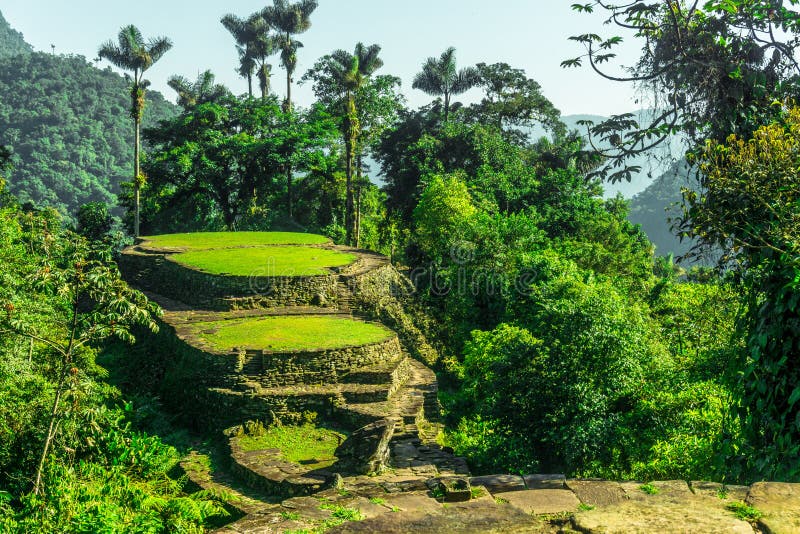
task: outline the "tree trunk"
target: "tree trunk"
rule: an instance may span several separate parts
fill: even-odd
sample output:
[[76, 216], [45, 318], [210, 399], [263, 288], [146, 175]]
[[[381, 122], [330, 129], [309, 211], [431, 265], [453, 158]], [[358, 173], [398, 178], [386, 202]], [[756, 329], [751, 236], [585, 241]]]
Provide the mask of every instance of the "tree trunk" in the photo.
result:
[[33, 491], [34, 495], [40, 495], [42, 487], [42, 475], [46, 459], [52, 442], [55, 436], [57, 416], [60, 402], [68, 370], [67, 365], [65, 361], [59, 380], [55, 397], [50, 415], [48, 430], [41, 454], [36, 473]]
[[247, 75], [248, 85], [248, 94], [250, 98], [254, 97], [253, 96], [252, 73], [251, 73]]
[[349, 138], [346, 143], [346, 204], [345, 215], [346, 241], [349, 246], [353, 243], [353, 229], [352, 227], [353, 211], [352, 170], [353, 164], [352, 150], [351, 148], [352, 142]]
[[361, 206], [362, 184], [362, 155], [359, 150], [357, 155], [356, 168], [356, 196], [355, 219], [354, 229], [355, 231], [355, 246], [360, 248], [361, 217]]
[[289, 220], [293, 218], [293, 206], [292, 183], [292, 168], [291, 164], [287, 164], [286, 169], [287, 191], [287, 208]]
[[355, 233], [354, 229], [355, 225], [353, 191], [353, 169], [356, 145], [358, 141], [358, 131], [359, 127], [357, 114], [353, 95], [349, 92], [348, 97], [348, 107], [346, 121], [346, 137], [345, 141], [346, 147], [346, 211], [345, 215], [346, 233], [346, 238], [347, 244], [352, 246], [354, 243]]
[[134, 160], [134, 197], [135, 208], [134, 233], [137, 238], [140, 236], [140, 120], [138, 117], [134, 119], [135, 127]]
[[287, 89], [286, 104], [285, 108], [287, 113], [291, 112], [292, 108], [291, 91], [291, 73], [287, 68]]
[[448, 122], [449, 116], [450, 98], [450, 94], [446, 91], [444, 97], [445, 95], [444, 104], [444, 123]]

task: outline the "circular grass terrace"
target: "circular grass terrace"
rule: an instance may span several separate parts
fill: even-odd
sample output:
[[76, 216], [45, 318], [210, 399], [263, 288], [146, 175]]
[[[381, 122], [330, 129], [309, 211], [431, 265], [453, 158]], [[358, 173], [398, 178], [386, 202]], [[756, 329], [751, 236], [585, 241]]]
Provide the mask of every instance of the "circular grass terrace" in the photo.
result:
[[339, 316], [274, 316], [245, 318], [192, 324], [191, 329], [194, 334], [216, 350], [227, 351], [238, 348], [278, 352], [283, 351], [305, 351], [338, 349], [353, 346], [360, 346], [373, 344], [388, 340], [395, 335], [392, 331], [380, 325]]
[[261, 247], [206, 249], [179, 253], [171, 256], [172, 260], [186, 267], [215, 275], [277, 277], [315, 276], [329, 274], [331, 268], [347, 266], [357, 261], [357, 255], [323, 248], [296, 246], [263, 246]]
[[275, 245], [317, 245], [331, 242], [327, 237], [315, 234], [288, 232], [199, 232], [197, 233], [181, 233], [142, 237], [142, 245], [148, 248], [181, 250], [186, 251], [241, 247], [253, 247]]

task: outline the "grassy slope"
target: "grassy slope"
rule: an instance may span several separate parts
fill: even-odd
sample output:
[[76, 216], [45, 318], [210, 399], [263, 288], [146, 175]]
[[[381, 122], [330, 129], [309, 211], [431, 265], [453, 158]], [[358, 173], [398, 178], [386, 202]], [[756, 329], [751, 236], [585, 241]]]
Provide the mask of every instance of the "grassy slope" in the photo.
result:
[[326, 249], [292, 246], [269, 246], [271, 247], [199, 250], [178, 254], [172, 257], [177, 263], [217, 275], [258, 276], [307, 276], [327, 274], [329, 267], [337, 267], [351, 264], [358, 258], [354, 255]]
[[323, 244], [329, 242], [328, 238], [314, 234], [283, 232], [205, 232], [201, 233], [184, 233], [144, 237], [145, 244], [153, 247], [176, 248], [191, 250], [197, 250], [249, 246], [276, 245], [294, 245]]
[[[258, 349], [266, 349], [275, 351], [288, 350], [333, 349], [349, 346], [375, 343], [389, 338], [393, 334], [387, 329], [378, 325], [335, 316], [274, 316], [202, 323], [194, 324], [194, 330], [198, 335], [219, 350], [229, 350], [235, 347]], [[210, 331], [214, 333], [202, 333]]]

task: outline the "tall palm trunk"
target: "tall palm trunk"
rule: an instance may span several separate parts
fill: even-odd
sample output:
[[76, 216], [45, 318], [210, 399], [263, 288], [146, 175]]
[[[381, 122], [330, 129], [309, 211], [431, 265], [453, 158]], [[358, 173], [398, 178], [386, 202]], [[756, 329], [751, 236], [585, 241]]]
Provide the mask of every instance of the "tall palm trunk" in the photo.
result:
[[138, 118], [134, 120], [135, 126], [134, 158], [135, 162], [134, 169], [134, 195], [135, 209], [134, 232], [136, 238], [140, 237], [140, 173], [140, 121]]
[[290, 163], [287, 163], [286, 168], [287, 192], [287, 206], [288, 216], [291, 220], [293, 217], [293, 203], [292, 180], [292, 167]]
[[134, 234], [137, 239], [140, 235], [140, 191], [142, 183], [141, 175], [140, 162], [141, 143], [140, 138], [140, 130], [142, 114], [144, 106], [144, 91], [140, 86], [140, 80], [138, 71], [134, 73], [133, 86], [131, 90], [131, 113], [134, 123], [134, 174], [133, 178], [134, 190]]
[[248, 94], [251, 99], [253, 96], [253, 88], [252, 77], [252, 73], [251, 73], [247, 75], [248, 87]]
[[347, 245], [353, 245], [355, 237], [355, 222], [353, 188], [353, 169], [355, 157], [356, 146], [358, 138], [359, 124], [354, 95], [348, 90], [347, 105], [347, 113], [345, 121], [346, 179], [346, 211], [345, 215], [346, 233]]
[[444, 123], [448, 122], [449, 116], [450, 99], [450, 95], [448, 91], [445, 91], [444, 98]]
[[362, 154], [359, 149], [356, 159], [356, 187], [355, 226], [355, 246], [360, 248], [361, 219], [362, 207]]
[[287, 89], [286, 104], [286, 112], [291, 112], [292, 108], [291, 91], [291, 82], [292, 78], [291, 73], [287, 68], [287, 84], [286, 91]]

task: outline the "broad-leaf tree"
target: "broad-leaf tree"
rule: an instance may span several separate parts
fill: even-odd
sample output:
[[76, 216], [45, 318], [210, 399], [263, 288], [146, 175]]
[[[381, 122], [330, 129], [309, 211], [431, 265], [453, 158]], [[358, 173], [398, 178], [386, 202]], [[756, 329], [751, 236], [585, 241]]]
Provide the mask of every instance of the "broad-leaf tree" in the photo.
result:
[[171, 41], [165, 37], [153, 38], [146, 42], [141, 33], [133, 24], [120, 29], [117, 43], [110, 41], [102, 44], [98, 52], [98, 57], [106, 59], [116, 66], [132, 73], [130, 93], [131, 99], [130, 115], [133, 119], [135, 132], [134, 143], [134, 174], [133, 178], [135, 211], [134, 218], [134, 235], [139, 237], [140, 215], [140, 190], [143, 184], [144, 178], [140, 170], [140, 129], [143, 111], [145, 106], [145, 91], [150, 83], [143, 79], [143, 74], [167, 52], [172, 46]]
[[480, 76], [477, 70], [473, 67], [458, 69], [455, 55], [456, 51], [455, 47], [450, 47], [437, 58], [430, 56], [423, 65], [422, 71], [415, 76], [413, 83], [413, 88], [421, 90], [430, 95], [443, 97], [444, 115], [444, 121], [448, 122], [451, 102], [451, 98], [466, 92], [480, 83]]
[[152, 317], [159, 311], [142, 293], [129, 288], [122, 278], [106, 247], [90, 244], [84, 237], [68, 232], [62, 235], [45, 233], [42, 240], [30, 245], [41, 261], [23, 283], [24, 292], [62, 301], [64, 305], [48, 309], [19, 307], [14, 298], [4, 303], [4, 315], [0, 319], [0, 333], [22, 336], [49, 348], [53, 358], [52, 365], [56, 378], [56, 389], [34, 479], [33, 492], [38, 495], [42, 490], [42, 474], [59, 428], [59, 422], [63, 414], [62, 400], [77, 378], [82, 364], [82, 353], [92, 344], [113, 337], [130, 342], [135, 340], [129, 329], [135, 325], [143, 325], [154, 331], [158, 328]]
[[[161, 127], [146, 130], [145, 135], [154, 148], [147, 166], [154, 201], [146, 213], [146, 222], [169, 229], [172, 223], [187, 229], [217, 229], [222, 226], [229, 230], [240, 228], [242, 219], [254, 210], [272, 210], [271, 200], [284, 194], [282, 177], [287, 166], [305, 172], [325, 157], [323, 150], [335, 136], [335, 123], [317, 108], [305, 113], [283, 112], [274, 95], [265, 100], [226, 98], [187, 109], [177, 119], [162, 122]], [[184, 210], [195, 220], [172, 220], [169, 215]]]
[[743, 396], [739, 411], [748, 449], [741, 457], [746, 475], [759, 479], [796, 480], [800, 475], [800, 430], [797, 423], [800, 418], [800, 273], [800, 179], [796, 170], [800, 164], [800, 109], [793, 107], [782, 121], [757, 129], [749, 139], [732, 135], [724, 142], [709, 142], [698, 156], [702, 188], [696, 191], [684, 190], [684, 216], [679, 226], [685, 234], [698, 240], [698, 247], [712, 247], [722, 251], [722, 261], [743, 270], [749, 297], [747, 355], [739, 368]]
[[[597, 172], [612, 182], [632, 179], [631, 171], [626, 165], [626, 160], [659, 145], [677, 133], [690, 140], [690, 149], [701, 145], [707, 137], [722, 141], [731, 133], [746, 135], [775, 118], [774, 101], [788, 97], [797, 98], [800, 67], [796, 55], [800, 30], [800, 13], [784, 3], [771, 0], [718, 0], [706, 1], [662, 0], [657, 2], [631, 0], [613, 5], [602, 0], [572, 5], [577, 12], [603, 12], [609, 15], [607, 23], [616, 34], [604, 35], [589, 33], [569, 37], [584, 48], [585, 54], [562, 62], [563, 67], [579, 67], [586, 65], [605, 79], [637, 85], [644, 100], [636, 102], [654, 111], [642, 123], [632, 114], [616, 115], [598, 124], [585, 123], [596, 144], [611, 160]], [[641, 55], [633, 67], [623, 67], [619, 63], [617, 52], [628, 41], [641, 43]]]

